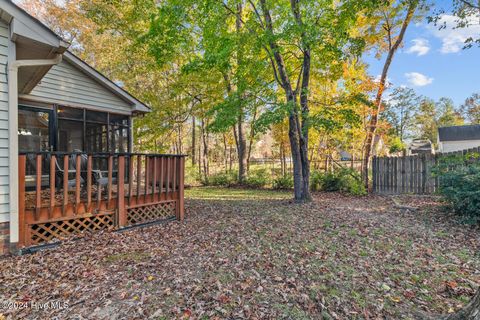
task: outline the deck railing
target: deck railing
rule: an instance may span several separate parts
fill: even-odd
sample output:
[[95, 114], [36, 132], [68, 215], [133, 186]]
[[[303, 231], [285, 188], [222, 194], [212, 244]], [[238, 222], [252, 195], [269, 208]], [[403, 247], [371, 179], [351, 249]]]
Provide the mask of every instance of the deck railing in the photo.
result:
[[123, 228], [129, 225], [140, 224], [162, 219], [175, 217], [182, 221], [184, 216], [184, 155], [172, 155], [129, 153], [120, 154], [48, 152], [50, 153], [23, 153], [19, 155], [19, 198], [20, 246], [27, 246], [64, 238], [73, 234], [89, 231]]

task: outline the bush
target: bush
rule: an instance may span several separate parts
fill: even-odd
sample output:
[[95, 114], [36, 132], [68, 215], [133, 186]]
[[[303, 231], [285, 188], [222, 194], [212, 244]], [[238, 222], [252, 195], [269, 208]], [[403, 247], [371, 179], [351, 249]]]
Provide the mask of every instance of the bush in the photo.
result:
[[310, 177], [310, 189], [313, 191], [318, 191], [322, 190], [323, 183], [323, 179], [324, 175], [322, 172], [318, 171], [312, 171]]
[[348, 193], [354, 195], [366, 195], [366, 190], [360, 176], [357, 171], [353, 170], [349, 168], [342, 168], [333, 172], [323, 173], [317, 172], [313, 172], [311, 176], [311, 188], [314, 192], [320, 190], [330, 192], [343, 192]]
[[433, 170], [434, 175], [439, 178], [439, 192], [455, 212], [463, 217], [465, 223], [478, 223], [480, 220], [480, 164], [477, 160], [479, 154], [469, 154], [465, 156], [449, 156], [440, 158], [438, 164]]
[[256, 170], [250, 170], [249, 174], [245, 182], [245, 185], [249, 187], [256, 188], [262, 188], [269, 184], [270, 182], [270, 175], [267, 169], [260, 169]]
[[238, 180], [237, 178], [237, 174], [232, 171], [228, 171], [230, 172], [222, 172], [209, 176], [208, 181], [208, 183], [204, 183], [205, 185], [216, 186], [227, 186], [225, 187], [231, 186], [236, 184]]
[[272, 185], [273, 189], [293, 189], [294, 185], [293, 178], [293, 176], [289, 174], [285, 175], [283, 175], [278, 177], [274, 179]]

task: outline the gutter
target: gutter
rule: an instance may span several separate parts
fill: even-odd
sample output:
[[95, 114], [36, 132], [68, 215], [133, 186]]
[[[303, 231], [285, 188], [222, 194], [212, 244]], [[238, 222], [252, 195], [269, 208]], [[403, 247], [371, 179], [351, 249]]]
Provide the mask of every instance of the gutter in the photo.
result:
[[8, 68], [8, 102], [9, 142], [9, 196], [10, 218], [10, 244], [16, 245], [20, 239], [19, 230], [18, 194], [18, 69], [22, 67], [47, 66], [56, 65], [62, 61], [62, 55], [58, 53], [54, 59], [24, 60], [16, 60], [15, 46], [10, 46]]

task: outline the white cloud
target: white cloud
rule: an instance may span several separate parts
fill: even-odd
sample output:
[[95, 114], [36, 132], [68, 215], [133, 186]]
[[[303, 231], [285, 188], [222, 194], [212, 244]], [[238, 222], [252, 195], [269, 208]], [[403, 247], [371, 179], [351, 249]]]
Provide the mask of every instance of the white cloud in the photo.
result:
[[417, 38], [410, 41], [414, 44], [409, 48], [407, 49], [406, 53], [417, 54], [418, 56], [422, 56], [428, 53], [430, 49], [429, 42], [428, 40], [421, 38]]
[[411, 72], [409, 73], [405, 73], [405, 76], [410, 84], [414, 86], [425, 86], [432, 83], [434, 79], [417, 72]]
[[477, 37], [480, 33], [480, 26], [478, 22], [478, 18], [471, 16], [471, 23], [473, 24], [468, 27], [462, 28], [455, 28], [457, 24], [455, 16], [451, 15], [443, 14], [440, 19], [440, 24], [445, 24], [445, 28], [439, 30], [438, 26], [430, 25], [428, 27], [431, 31], [434, 36], [438, 38], [442, 41], [442, 46], [440, 52], [445, 54], [450, 53], [455, 53], [460, 51], [464, 46], [467, 39], [471, 37]]

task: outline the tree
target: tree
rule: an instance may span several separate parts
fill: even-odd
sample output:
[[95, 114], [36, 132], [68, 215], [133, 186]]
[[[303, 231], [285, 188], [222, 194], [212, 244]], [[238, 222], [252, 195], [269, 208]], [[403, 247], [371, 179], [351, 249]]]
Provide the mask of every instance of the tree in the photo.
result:
[[470, 96], [470, 97], [466, 99], [464, 103], [461, 107], [461, 110], [464, 115], [468, 121], [472, 124], [480, 124], [480, 93], [475, 93]]
[[455, 106], [452, 99], [443, 97], [436, 103], [436, 108], [438, 116], [437, 121], [437, 126], [442, 127], [460, 125], [464, 124], [464, 120], [460, 112], [456, 110]]
[[378, 89], [373, 102], [374, 112], [370, 120], [369, 126], [364, 145], [364, 156], [363, 162], [365, 183], [367, 188], [369, 183], [368, 178], [368, 173], [372, 149], [374, 149], [374, 138], [380, 113], [382, 109], [382, 99], [386, 86], [388, 72], [395, 54], [401, 45], [406, 31], [411, 21], [413, 20], [418, 9], [422, 7], [422, 1], [418, 0], [404, 0], [392, 5], [388, 5], [380, 8], [379, 12], [383, 17], [378, 26], [382, 31], [380, 33], [385, 40], [386, 46], [380, 44], [379, 52], [386, 51], [387, 55], [385, 61], [378, 85]]
[[[479, 26], [480, 12], [480, 2], [477, 0], [453, 0], [453, 9], [451, 12], [457, 19], [455, 28], [468, 28], [472, 26]], [[448, 27], [446, 23], [443, 19], [443, 15], [447, 13], [447, 10], [443, 8], [438, 8], [432, 16], [428, 17], [428, 21], [439, 27], [439, 29], [444, 29]], [[480, 47], [480, 35], [475, 36], [471, 36], [466, 39], [464, 49], [469, 49], [476, 45]]]
[[415, 117], [416, 119], [416, 136], [425, 139], [431, 140], [436, 145], [438, 134], [438, 128], [441, 127], [459, 125], [463, 124], [463, 118], [460, 113], [456, 110], [452, 100], [448, 98], [441, 98], [436, 102], [430, 99], [423, 98], [418, 111]]
[[399, 138], [402, 143], [404, 143], [406, 139], [411, 138], [415, 124], [415, 116], [419, 107], [421, 99], [415, 92], [413, 89], [404, 87], [398, 87], [393, 90], [389, 102], [385, 104], [385, 109], [383, 116], [391, 125], [393, 130], [393, 134]]
[[[309, 102], [311, 73], [313, 68], [331, 79], [339, 78], [341, 69], [341, 61], [345, 59], [348, 54], [358, 50], [361, 46], [361, 42], [354, 38], [350, 32], [357, 20], [357, 13], [368, 8], [369, 1], [341, 2], [328, 1], [320, 3], [312, 1], [304, 2], [293, 0], [288, 4], [284, 3], [275, 3], [265, 0], [257, 2], [249, 1], [253, 13], [256, 19], [250, 24], [250, 28], [259, 38], [271, 64], [274, 77], [285, 98], [285, 103], [274, 111], [278, 114], [284, 114], [288, 117], [290, 149], [293, 163], [294, 187], [295, 200], [300, 201], [307, 201], [311, 199], [309, 188], [310, 167], [308, 150], [309, 138], [309, 130], [312, 124]], [[345, 47], [349, 48], [346, 53]]]

